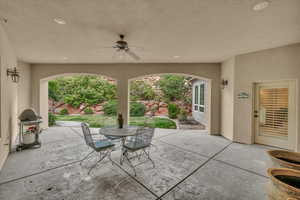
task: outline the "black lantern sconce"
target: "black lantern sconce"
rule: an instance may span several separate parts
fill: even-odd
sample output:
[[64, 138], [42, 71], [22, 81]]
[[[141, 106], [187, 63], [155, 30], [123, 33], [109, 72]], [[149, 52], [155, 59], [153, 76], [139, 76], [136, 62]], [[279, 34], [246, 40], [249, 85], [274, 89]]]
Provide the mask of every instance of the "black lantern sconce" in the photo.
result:
[[19, 78], [20, 78], [19, 72], [16, 67], [12, 68], [8, 68], [7, 71], [7, 76], [11, 76], [12, 81], [15, 83], [19, 82]]
[[223, 89], [228, 86], [228, 80], [222, 79], [221, 85], [222, 89]]

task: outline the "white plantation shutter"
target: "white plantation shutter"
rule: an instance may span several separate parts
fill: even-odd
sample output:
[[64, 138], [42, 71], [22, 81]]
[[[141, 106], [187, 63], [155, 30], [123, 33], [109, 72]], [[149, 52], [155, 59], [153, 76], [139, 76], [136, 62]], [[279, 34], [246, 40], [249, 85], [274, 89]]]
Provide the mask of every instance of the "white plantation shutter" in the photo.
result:
[[289, 100], [288, 98], [289, 94], [288, 88], [261, 88], [260, 91], [260, 100], [259, 98], [260, 104], [260, 133], [264, 135], [283, 137], [288, 137], [288, 104]]

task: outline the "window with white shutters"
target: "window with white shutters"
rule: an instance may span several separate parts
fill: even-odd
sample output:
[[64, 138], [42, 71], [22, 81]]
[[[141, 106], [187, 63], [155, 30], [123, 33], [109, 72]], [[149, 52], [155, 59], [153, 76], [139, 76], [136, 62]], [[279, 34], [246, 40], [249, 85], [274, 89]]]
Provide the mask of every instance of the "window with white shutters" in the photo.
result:
[[259, 113], [260, 119], [260, 132], [264, 135], [276, 136], [283, 137], [287, 137], [288, 133], [288, 110], [289, 94], [288, 88], [261, 88], [260, 91], [260, 115]]

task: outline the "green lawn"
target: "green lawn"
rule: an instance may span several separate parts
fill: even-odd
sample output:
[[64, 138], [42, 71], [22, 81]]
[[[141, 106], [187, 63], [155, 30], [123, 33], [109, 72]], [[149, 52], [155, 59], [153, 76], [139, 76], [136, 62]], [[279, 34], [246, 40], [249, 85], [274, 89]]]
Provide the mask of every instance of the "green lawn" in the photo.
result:
[[[56, 115], [56, 120], [59, 121], [77, 121], [84, 122], [88, 123], [91, 127], [99, 128], [100, 127], [112, 125], [116, 125], [116, 116], [112, 116], [98, 115], [92, 114], [90, 115]], [[159, 118], [139, 117], [130, 117], [130, 125], [142, 126], [146, 124], [147, 127], [160, 128], [172, 129], [176, 129], [176, 123], [171, 120], [164, 118]]]

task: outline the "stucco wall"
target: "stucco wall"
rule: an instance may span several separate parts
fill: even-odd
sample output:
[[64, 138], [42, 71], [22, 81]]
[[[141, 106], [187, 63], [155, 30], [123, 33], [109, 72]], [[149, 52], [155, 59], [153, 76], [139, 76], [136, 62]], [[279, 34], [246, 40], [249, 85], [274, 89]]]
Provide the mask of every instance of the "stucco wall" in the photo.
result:
[[[32, 79], [33, 97], [32, 102], [35, 108], [38, 110], [44, 106], [39, 104], [40, 100], [39, 97], [41, 81], [47, 80], [47, 78], [62, 74], [79, 73], [98, 74], [115, 78], [118, 82], [118, 96], [120, 104], [119, 109], [123, 114], [128, 116], [128, 81], [134, 78], [152, 74], [173, 73], [186, 74], [204, 78], [210, 80], [211, 80], [212, 91], [211, 98], [211, 122], [210, 129], [212, 134], [219, 134], [220, 112], [220, 64], [34, 64], [32, 67]], [[47, 102], [44, 98], [43, 102]]]
[[[297, 100], [297, 114], [299, 115], [300, 100], [299, 96], [300, 82], [300, 43], [296, 44], [267, 50], [236, 56], [235, 67], [235, 94], [238, 94], [241, 90], [250, 93], [250, 99], [238, 100], [235, 95], [234, 102], [234, 137], [236, 141], [244, 143], [254, 143], [253, 122], [253, 84], [256, 82], [283, 80], [296, 80], [297, 82], [296, 94]], [[300, 121], [298, 116], [296, 116], [296, 133], [298, 138], [295, 150], [300, 151], [299, 142], [300, 144], [300, 137], [298, 125]]]
[[[6, 72], [7, 68], [16, 67], [17, 65], [17, 60], [13, 50], [1, 25], [0, 26], [0, 56], [1, 64], [0, 62], [1, 72], [1, 83], [0, 81], [1, 87], [0, 86], [1, 94], [1, 107], [0, 105], [1, 112], [1, 116], [0, 114], [1, 120], [0, 129], [1, 133], [0, 142], [0, 170], [7, 156], [9, 151], [9, 147], [10, 141], [13, 141], [17, 134], [17, 84], [12, 82], [11, 77], [7, 77]], [[12, 140], [9, 139], [12, 137]]]
[[235, 58], [230, 58], [222, 63], [221, 70], [221, 79], [226, 80], [228, 80], [228, 85], [222, 89], [221, 96], [221, 134], [225, 137], [233, 141], [234, 131], [234, 86], [235, 62]]

